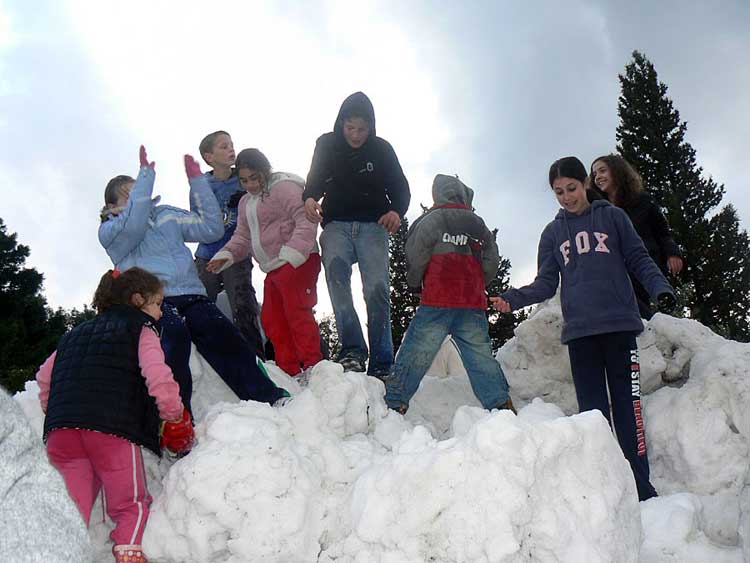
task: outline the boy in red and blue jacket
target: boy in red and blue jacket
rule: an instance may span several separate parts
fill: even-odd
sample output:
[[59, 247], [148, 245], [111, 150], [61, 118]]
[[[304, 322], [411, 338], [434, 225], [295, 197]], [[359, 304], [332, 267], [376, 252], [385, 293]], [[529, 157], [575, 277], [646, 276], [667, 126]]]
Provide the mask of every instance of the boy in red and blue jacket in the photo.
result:
[[412, 289], [421, 293], [421, 303], [408, 329], [396, 358], [393, 373], [386, 379], [386, 401], [391, 408], [405, 414], [410, 401], [447, 335], [451, 336], [459, 351], [476, 397], [486, 409], [513, 409], [504, 373], [492, 354], [486, 315], [487, 302], [486, 287], [495, 277], [499, 261], [499, 255], [495, 238], [484, 222], [472, 209], [473, 191], [455, 177], [438, 174], [434, 180], [432, 190], [434, 206], [412, 225], [406, 240], [407, 282]]

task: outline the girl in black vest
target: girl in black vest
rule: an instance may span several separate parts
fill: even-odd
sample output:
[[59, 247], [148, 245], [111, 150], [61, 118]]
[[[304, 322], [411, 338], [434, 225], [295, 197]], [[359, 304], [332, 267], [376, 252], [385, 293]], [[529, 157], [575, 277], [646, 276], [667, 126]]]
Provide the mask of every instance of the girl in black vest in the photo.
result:
[[[640, 176], [636, 171], [622, 156], [615, 154], [598, 157], [591, 165], [589, 180], [593, 188], [605, 197], [609, 202], [625, 211], [651, 257], [664, 274], [678, 275], [684, 266], [680, 250], [672, 236], [669, 225], [661, 210], [644, 189]], [[631, 281], [635, 293], [640, 315], [645, 319], [650, 320], [654, 313], [648, 292], [638, 280], [631, 276]]]
[[[190, 450], [194, 436], [190, 416], [180, 399], [179, 388], [165, 360], [154, 324], [161, 316], [162, 284], [155, 276], [139, 268], [132, 268], [124, 272], [110, 270], [102, 278], [94, 296], [93, 305], [99, 312], [95, 318], [76, 327], [62, 337], [57, 349], [42, 366], [37, 374], [42, 408], [45, 413], [44, 436], [50, 461], [63, 476], [70, 494], [88, 525], [92, 508], [100, 489], [104, 489], [107, 511], [116, 525], [111, 534], [116, 562], [142, 563], [146, 561], [140, 546], [152, 499], [147, 490], [141, 447], [146, 447], [161, 457], [161, 445], [178, 453]], [[163, 434], [160, 445], [160, 420], [165, 420]]]

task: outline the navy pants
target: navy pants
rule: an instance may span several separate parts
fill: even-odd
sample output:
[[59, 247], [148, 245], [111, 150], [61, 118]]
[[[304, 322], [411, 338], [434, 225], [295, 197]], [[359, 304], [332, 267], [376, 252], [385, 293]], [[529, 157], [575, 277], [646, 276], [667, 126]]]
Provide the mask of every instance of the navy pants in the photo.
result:
[[272, 404], [286, 393], [276, 386], [258, 367], [255, 351], [239, 331], [207, 297], [199, 295], [183, 295], [165, 298], [162, 308], [163, 315], [159, 325], [166, 362], [170, 367], [179, 386], [183, 403], [189, 410], [192, 391], [192, 379], [189, 362], [192, 340], [200, 353], [224, 381], [241, 400], [253, 400]]
[[[640, 391], [640, 374], [639, 355], [635, 334], [631, 332], [616, 332], [585, 337], [569, 341], [568, 346], [574, 383], [580, 412], [596, 409], [600, 411], [614, 428], [621, 448], [633, 471], [640, 501], [658, 496], [649, 479], [649, 467], [647, 455]], [[611, 399], [612, 420], [610, 416], [610, 403], [607, 393], [608, 386]]]

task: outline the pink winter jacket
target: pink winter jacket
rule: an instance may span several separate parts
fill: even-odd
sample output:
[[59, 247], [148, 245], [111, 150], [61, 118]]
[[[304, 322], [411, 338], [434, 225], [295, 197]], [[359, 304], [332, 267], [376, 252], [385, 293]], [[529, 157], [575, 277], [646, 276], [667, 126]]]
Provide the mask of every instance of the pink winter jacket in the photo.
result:
[[268, 273], [288, 263], [297, 268], [305, 262], [311, 253], [319, 251], [316, 239], [318, 225], [307, 220], [301, 195], [304, 187], [304, 180], [296, 175], [276, 172], [269, 177], [267, 192], [256, 195], [248, 193], [240, 200], [238, 208], [238, 223], [234, 234], [228, 243], [213, 256], [213, 260], [226, 259], [220, 271], [246, 258], [250, 252], [260, 266], [261, 270]]
[[[171, 370], [165, 362], [165, 358], [159, 338], [152, 328], [143, 326], [139, 339], [138, 356], [142, 374], [146, 381], [148, 392], [155, 400], [162, 420], [173, 421], [180, 418], [184, 408], [179, 393], [179, 386], [175, 381]], [[48, 404], [53, 367], [56, 357], [56, 351], [42, 365], [35, 376], [40, 388], [39, 398], [43, 410], [46, 414]]]

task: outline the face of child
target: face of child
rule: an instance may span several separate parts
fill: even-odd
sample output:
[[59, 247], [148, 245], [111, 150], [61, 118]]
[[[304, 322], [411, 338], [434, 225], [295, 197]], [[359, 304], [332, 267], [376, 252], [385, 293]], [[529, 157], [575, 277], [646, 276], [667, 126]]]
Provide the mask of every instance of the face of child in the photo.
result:
[[565, 177], [555, 179], [552, 188], [561, 206], [567, 211], [576, 215], [580, 215], [590, 207], [586, 194], [584, 184], [578, 180]]
[[612, 191], [612, 180], [610, 170], [606, 162], [600, 160], [595, 162], [592, 167], [592, 171], [594, 182], [599, 189], [606, 193]]
[[[162, 305], [164, 298], [163, 292], [159, 292], [158, 294], [150, 296], [145, 301], [140, 307], [141, 311], [147, 314], [157, 321], [162, 317], [161, 305]], [[141, 294], [134, 294], [139, 296]]]
[[368, 138], [369, 134], [369, 125], [362, 117], [354, 117], [344, 120], [343, 125], [343, 135], [348, 144], [353, 148], [357, 149], [364, 145]]
[[213, 167], [231, 167], [235, 162], [235, 152], [232, 141], [230, 136], [225, 134], [221, 134], [215, 140], [212, 152], [205, 155], [207, 162]]
[[127, 205], [131, 191], [135, 182], [131, 182], [121, 187], [119, 191], [118, 196], [115, 207], [124, 207]]
[[259, 194], [262, 190], [265, 184], [265, 181], [262, 174], [254, 169], [244, 168], [240, 168], [238, 171], [238, 175], [240, 184], [247, 192], [253, 195]]

